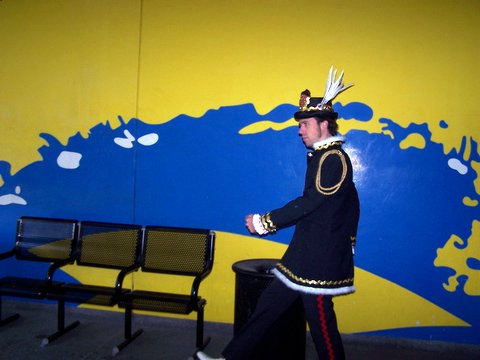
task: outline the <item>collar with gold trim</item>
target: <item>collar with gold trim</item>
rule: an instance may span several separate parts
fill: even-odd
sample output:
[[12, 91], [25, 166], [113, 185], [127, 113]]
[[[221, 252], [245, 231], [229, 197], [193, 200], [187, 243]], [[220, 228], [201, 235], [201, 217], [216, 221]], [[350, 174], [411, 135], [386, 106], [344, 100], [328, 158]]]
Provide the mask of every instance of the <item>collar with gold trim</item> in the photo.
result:
[[338, 136], [333, 136], [323, 140], [317, 142], [312, 145], [312, 149], [314, 150], [318, 150], [325, 149], [331, 146], [336, 145], [340, 145], [345, 142], [345, 136], [337, 135]]

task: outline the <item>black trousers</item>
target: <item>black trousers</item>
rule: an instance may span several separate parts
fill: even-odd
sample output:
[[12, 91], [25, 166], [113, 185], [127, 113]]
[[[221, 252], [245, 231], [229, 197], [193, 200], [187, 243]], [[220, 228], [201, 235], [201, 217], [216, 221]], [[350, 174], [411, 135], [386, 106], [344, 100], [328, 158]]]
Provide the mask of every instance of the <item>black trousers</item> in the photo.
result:
[[343, 344], [337, 326], [333, 303], [331, 296], [306, 294], [291, 289], [275, 278], [270, 285], [265, 289], [257, 303], [254, 313], [222, 352], [224, 357], [228, 360], [248, 360], [256, 347], [261, 346], [262, 339], [276, 324], [276, 320], [290, 308], [294, 302], [301, 298], [305, 311], [306, 317], [319, 359], [338, 360], [345, 359]]

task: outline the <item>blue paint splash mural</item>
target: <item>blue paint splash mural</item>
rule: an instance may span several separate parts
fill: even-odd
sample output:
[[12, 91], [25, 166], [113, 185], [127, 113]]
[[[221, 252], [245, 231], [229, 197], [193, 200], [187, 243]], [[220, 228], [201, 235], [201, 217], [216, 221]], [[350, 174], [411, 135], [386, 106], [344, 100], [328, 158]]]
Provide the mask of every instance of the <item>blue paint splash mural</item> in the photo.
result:
[[[181, 115], [164, 124], [147, 124], [138, 119], [120, 119], [121, 125], [113, 130], [108, 122], [93, 127], [86, 138], [77, 132], [64, 146], [51, 134], [39, 134], [48, 144], [38, 149], [43, 159], [30, 164], [12, 176], [8, 162], [0, 162], [0, 172], [3, 182], [0, 192], [0, 227], [2, 252], [12, 246], [15, 230], [13, 224], [21, 215], [44, 216], [105, 221], [209, 228], [225, 232], [245, 234], [243, 217], [250, 212], [264, 212], [281, 205], [300, 194], [305, 168], [305, 150], [297, 135], [296, 127], [288, 126], [276, 131], [274, 126], [254, 133], [242, 133], [242, 129], [259, 122], [281, 124], [289, 121], [296, 107], [288, 104], [279, 105], [267, 114], [258, 114], [252, 103], [210, 110], [198, 118]], [[476, 143], [470, 139], [471, 155], [465, 159], [466, 138], [460, 152], [453, 150], [445, 155], [441, 144], [433, 142], [427, 124], [412, 124], [405, 129], [389, 119], [379, 119], [384, 126], [382, 134], [373, 134], [363, 130], [350, 130], [347, 135], [346, 149], [353, 159], [362, 208], [356, 255], [356, 266], [389, 280], [415, 293], [469, 323], [472, 327], [424, 327], [378, 331], [374, 334], [474, 343], [480, 343], [479, 283], [480, 269], [480, 218], [479, 195], [473, 186], [477, 175], [471, 164], [480, 160]], [[362, 122], [372, 121], [373, 110], [363, 103], [338, 104], [335, 108], [343, 119]], [[267, 240], [289, 244], [292, 228], [273, 235]], [[3, 275], [17, 272], [12, 261], [2, 261], [0, 265]], [[411, 135], [424, 140], [422, 147], [404, 146]], [[442, 129], [449, 125], [443, 121]]]

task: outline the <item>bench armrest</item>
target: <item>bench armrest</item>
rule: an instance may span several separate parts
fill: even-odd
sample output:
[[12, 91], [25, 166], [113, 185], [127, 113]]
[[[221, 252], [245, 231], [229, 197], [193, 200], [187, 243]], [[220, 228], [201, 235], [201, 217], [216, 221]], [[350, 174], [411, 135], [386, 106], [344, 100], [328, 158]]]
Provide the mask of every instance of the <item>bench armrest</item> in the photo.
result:
[[214, 255], [214, 244], [216, 235], [214, 231], [209, 231], [209, 246], [208, 253], [210, 254], [205, 268], [203, 272], [195, 277], [192, 284], [191, 293], [191, 297], [198, 298], [198, 292], [200, 284], [211, 272], [212, 270], [214, 258], [213, 253]]
[[47, 286], [51, 285], [53, 281], [53, 278], [55, 271], [64, 266], [75, 263], [74, 262], [74, 258], [69, 258], [71, 259], [66, 259], [61, 261], [55, 262], [51, 264], [48, 270], [46, 277]]
[[203, 280], [205, 278], [210, 274], [211, 270], [210, 270], [203, 272], [203, 273], [196, 276], [193, 281], [191, 289], [191, 297], [196, 298], [198, 297], [198, 292], [200, 284]]
[[133, 272], [138, 271], [141, 265], [139, 264], [134, 264], [130, 266], [121, 270], [118, 275], [116, 280], [115, 289], [115, 296], [119, 296], [121, 293], [123, 287], [123, 283], [125, 276]]

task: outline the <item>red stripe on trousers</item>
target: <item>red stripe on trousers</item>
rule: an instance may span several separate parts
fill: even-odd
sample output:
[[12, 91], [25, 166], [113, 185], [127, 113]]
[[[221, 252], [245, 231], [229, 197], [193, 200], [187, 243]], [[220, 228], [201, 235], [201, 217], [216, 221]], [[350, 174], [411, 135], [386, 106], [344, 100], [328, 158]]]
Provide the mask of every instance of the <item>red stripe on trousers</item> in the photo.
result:
[[317, 298], [317, 307], [319, 311], [319, 318], [322, 331], [327, 349], [329, 358], [330, 360], [334, 360], [335, 356], [331, 340], [329, 335], [328, 330], [323, 302], [323, 295], [318, 295]]

